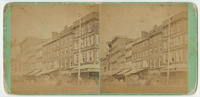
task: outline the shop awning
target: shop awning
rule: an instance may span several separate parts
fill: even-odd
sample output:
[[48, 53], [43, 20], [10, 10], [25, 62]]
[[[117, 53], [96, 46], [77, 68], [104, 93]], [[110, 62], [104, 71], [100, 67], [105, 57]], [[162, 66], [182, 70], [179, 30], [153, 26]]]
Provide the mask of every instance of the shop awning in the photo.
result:
[[146, 69], [144, 68], [140, 69], [142, 68], [138, 69], [125, 69], [118, 72], [112, 75], [115, 76], [126, 76], [136, 73], [140, 72]]
[[32, 71], [25, 74], [25, 76], [36, 76], [34, 75], [38, 73], [42, 71], [39, 69], [36, 69], [32, 70]]
[[133, 69], [128, 72], [127, 71], [124, 75], [126, 76], [136, 73], [140, 72], [146, 69], [144, 68], [142, 69]]
[[34, 76], [37, 76], [49, 73], [57, 70], [57, 68], [51, 68], [53, 69], [48, 69], [44, 70], [46, 69], [42, 70], [43, 71], [39, 73]]
[[127, 72], [131, 71], [131, 69], [125, 69], [123, 70], [122, 70], [118, 72], [115, 74], [113, 75], [123, 75]]

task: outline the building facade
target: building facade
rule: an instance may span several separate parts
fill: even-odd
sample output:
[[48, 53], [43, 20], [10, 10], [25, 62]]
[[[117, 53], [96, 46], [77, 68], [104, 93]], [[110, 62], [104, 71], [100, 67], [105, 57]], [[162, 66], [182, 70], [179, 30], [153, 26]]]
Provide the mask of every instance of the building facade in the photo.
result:
[[98, 14], [97, 12], [93, 12], [83, 17], [81, 17], [77, 20], [71, 25], [69, 26], [65, 26], [64, 30], [59, 33], [55, 32], [52, 32], [52, 39], [43, 46], [43, 53], [44, 51], [43, 60], [44, 64], [46, 64], [48, 68], [49, 67], [56, 68], [59, 70], [68, 71], [69, 74], [70, 72], [70, 75], [78, 76], [78, 74], [85, 77], [90, 77], [87, 75], [91, 75], [98, 76], [99, 72], [99, 44], [99, 23]]
[[[166, 69], [169, 68], [173, 70], [182, 70], [186, 71], [187, 69], [187, 44], [187, 13], [185, 12], [183, 12], [171, 17], [167, 20], [163, 22], [160, 26], [156, 26], [148, 33], [146, 38], [142, 37], [140, 37], [142, 38], [137, 40], [140, 41], [132, 45], [133, 55], [133, 61], [136, 61], [140, 59], [144, 61], [145, 59], [148, 66], [150, 69], [154, 69], [161, 68], [162, 72], [166, 72]], [[146, 64], [141, 61], [138, 61], [141, 62], [142, 65]], [[137, 66], [140, 67], [145, 67], [143, 66]], [[169, 66], [169, 67], [166, 66], [170, 65]]]
[[71, 51], [72, 53], [73, 43], [72, 39], [73, 37], [73, 33], [69, 32], [64, 32], [68, 30], [66, 28], [65, 30], [61, 32], [63, 33], [52, 32], [52, 39], [44, 45], [43, 46], [43, 62], [47, 67], [51, 68], [55, 68], [60, 70], [69, 69], [72, 63], [72, 57], [71, 59], [72, 54]]
[[171, 70], [172, 71], [176, 70], [177, 71], [185, 71], [187, 70], [188, 56], [188, 30], [187, 26], [188, 22], [187, 17], [187, 13], [183, 12], [181, 13], [171, 17], [170, 19], [164, 22], [163, 23], [162, 27], [163, 27], [163, 47], [163, 65], [167, 66], [168, 63], [169, 67]]
[[108, 58], [109, 56], [109, 64], [107, 68], [109, 70], [113, 72], [111, 73], [115, 73], [115, 71], [117, 71], [121, 69], [121, 67], [127, 66], [125, 65], [126, 57], [126, 46], [127, 42], [133, 41], [131, 39], [122, 37], [115, 37], [113, 40], [108, 43], [109, 48], [109, 52], [107, 53], [109, 53]]
[[[186, 69], [187, 61], [187, 14], [184, 12], [183, 12], [171, 17], [169, 17], [171, 18], [163, 22], [160, 26], [156, 26], [148, 33], [143, 34], [142, 37], [137, 39], [137, 43], [136, 41], [133, 45], [132, 43], [132, 50], [133, 62], [139, 60], [141, 57], [142, 59], [140, 60], [147, 60], [148, 66], [146, 66], [152, 69], [166, 67], [168, 63], [169, 64], [171, 65], [174, 64], [177, 66], [181, 64], [182, 62], [182, 66], [178, 66]], [[170, 66], [173, 67], [175, 66]]]
[[132, 64], [135, 66], [132, 66], [136, 69], [146, 68], [149, 67], [149, 54], [150, 56], [149, 51], [149, 44], [148, 33], [146, 32], [142, 32], [142, 37], [141, 37], [137, 39], [136, 40], [132, 46], [132, 57], [133, 55], [132, 60]]
[[[109, 69], [110, 65], [109, 67], [109, 55], [107, 54], [106, 56], [101, 58], [101, 69], [102, 73], [106, 73], [105, 72], [109, 71], [110, 67]], [[102, 75], [103, 75], [104, 74], [102, 74]]]
[[126, 60], [125, 58], [126, 64], [126, 66], [131, 66], [132, 64], [132, 56], [133, 58], [132, 54], [133, 50], [132, 49], [132, 45], [133, 45], [135, 41], [134, 40], [127, 42], [125, 48], [126, 53], [125, 51], [125, 56]]
[[[99, 17], [97, 12], [94, 12], [89, 14], [74, 22], [72, 29], [73, 29], [74, 36], [73, 40], [74, 42], [73, 57], [72, 72], [74, 74], [78, 74], [76, 73], [81, 72], [81, 75], [87, 77], [90, 75], [99, 76], [98, 73], [100, 68], [99, 67], [99, 60], [100, 62], [99, 53]], [[79, 68], [80, 70], [80, 71], [78, 70]]]
[[[131, 41], [126, 41], [119, 37], [110, 42], [109, 47], [110, 47], [109, 52], [110, 59], [109, 60], [110, 64], [116, 64], [115, 68], [112, 69], [118, 69], [119, 73], [122, 70], [127, 68], [128, 67], [123, 65], [127, 64], [130, 69], [117, 74], [122, 74], [123, 72], [123, 75], [134, 73], [136, 73], [142, 70], [148, 70], [150, 74], [155, 73], [159, 75], [164, 75], [168, 77], [174, 77], [174, 75], [178, 75], [176, 77], [183, 74], [183, 75], [187, 74], [188, 52], [188, 33], [187, 26], [188, 22], [187, 17], [187, 12], [182, 12], [177, 14], [162, 22], [162, 24], [158, 26], [154, 26], [152, 30], [148, 32], [141, 32], [141, 37], [134, 39]], [[125, 59], [118, 56], [123, 56], [125, 53]], [[187, 76], [183, 77], [186, 78]], [[119, 61], [122, 60], [124, 61]]]

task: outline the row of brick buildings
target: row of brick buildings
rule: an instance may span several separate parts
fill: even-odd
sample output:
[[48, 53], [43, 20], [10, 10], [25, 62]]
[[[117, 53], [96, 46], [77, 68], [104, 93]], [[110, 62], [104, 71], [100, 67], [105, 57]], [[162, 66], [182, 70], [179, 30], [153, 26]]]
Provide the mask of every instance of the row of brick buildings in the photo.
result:
[[122, 37], [118, 37], [114, 38], [111, 42], [108, 43], [109, 49], [107, 56], [103, 57], [101, 62], [103, 74], [113, 74], [118, 75], [116, 74], [130, 75], [130, 74], [139, 72], [145, 69], [152, 70], [157, 70], [165, 75], [169, 75], [169, 73], [178, 72], [185, 72], [186, 75], [188, 59], [187, 57], [188, 51], [188, 43], [187, 39], [188, 34], [187, 31], [188, 31], [187, 27], [188, 21], [186, 12], [182, 12], [173, 16], [162, 22], [162, 24], [158, 26], [154, 26], [154, 27], [151, 31], [147, 32], [143, 31], [142, 33], [141, 31], [141, 37], [135, 39], [131, 39]]
[[[50, 73], [57, 74], [68, 74], [77, 78], [77, 76], [85, 78], [98, 78], [99, 72], [99, 63], [98, 59], [99, 53], [99, 17], [97, 12], [93, 12], [88, 14], [85, 16], [81, 17], [80, 16], [78, 20], [74, 21], [72, 25], [66, 26], [64, 28], [61, 32], [52, 32], [52, 36], [49, 40], [42, 44], [42, 45], [39, 50], [34, 54], [41, 56], [40, 60], [35, 61], [38, 63], [42, 66], [39, 71], [41, 71], [34, 74], [30, 74], [36, 76], [50, 74]], [[38, 69], [30, 72], [38, 71]], [[39, 67], [37, 66], [35, 65], [35, 67]]]

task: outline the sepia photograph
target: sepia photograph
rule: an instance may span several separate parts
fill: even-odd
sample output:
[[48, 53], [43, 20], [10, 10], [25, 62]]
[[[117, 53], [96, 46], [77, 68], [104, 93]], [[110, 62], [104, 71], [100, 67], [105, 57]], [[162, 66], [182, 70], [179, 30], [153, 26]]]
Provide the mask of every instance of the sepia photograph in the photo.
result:
[[101, 14], [100, 19], [101, 23], [100, 27], [101, 50], [101, 85], [100, 83], [102, 93], [186, 93], [188, 85], [188, 39], [188, 28], [187, 30], [188, 24], [187, 4], [106, 4], [101, 6]]
[[89, 93], [188, 93], [188, 19], [188, 3], [178, 4], [124, 4], [89, 3], [81, 4], [52, 4], [54, 3], [47, 4], [43, 3], [39, 4], [30, 3], [32, 4], [11, 4], [11, 21], [11, 87], [11, 93], [16, 94], [38, 94]]
[[23, 94], [40, 94], [44, 93], [48, 94], [63, 93], [98, 93], [99, 89], [99, 71], [100, 69], [98, 57], [99, 55], [99, 20], [98, 5], [90, 4], [29, 4], [12, 4], [11, 7], [11, 74], [12, 79], [11, 82], [12, 85], [11, 88], [12, 93]]

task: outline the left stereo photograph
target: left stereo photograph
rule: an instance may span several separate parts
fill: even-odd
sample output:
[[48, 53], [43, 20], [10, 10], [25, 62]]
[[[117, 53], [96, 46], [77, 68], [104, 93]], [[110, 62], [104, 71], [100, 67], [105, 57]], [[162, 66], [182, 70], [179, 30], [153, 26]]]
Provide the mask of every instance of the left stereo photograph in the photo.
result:
[[[99, 93], [99, 73], [100, 67], [98, 58], [99, 54], [99, 20], [98, 5], [96, 4], [52, 4], [11, 4], [13, 3], [7, 5], [5, 11], [5, 15], [8, 15], [3, 19], [10, 18], [9, 20], [4, 20], [4, 28], [11, 31], [8, 33], [4, 33], [4, 43], [5, 50], [4, 54], [5, 56], [10, 54], [10, 56], [4, 57], [6, 59], [4, 61], [10, 64], [10, 75], [10, 83], [11, 87], [10, 92], [16, 94], [51, 94], [74, 93]], [[8, 88], [8, 85], [5, 87]], [[8, 77], [8, 75], [4, 77]]]

